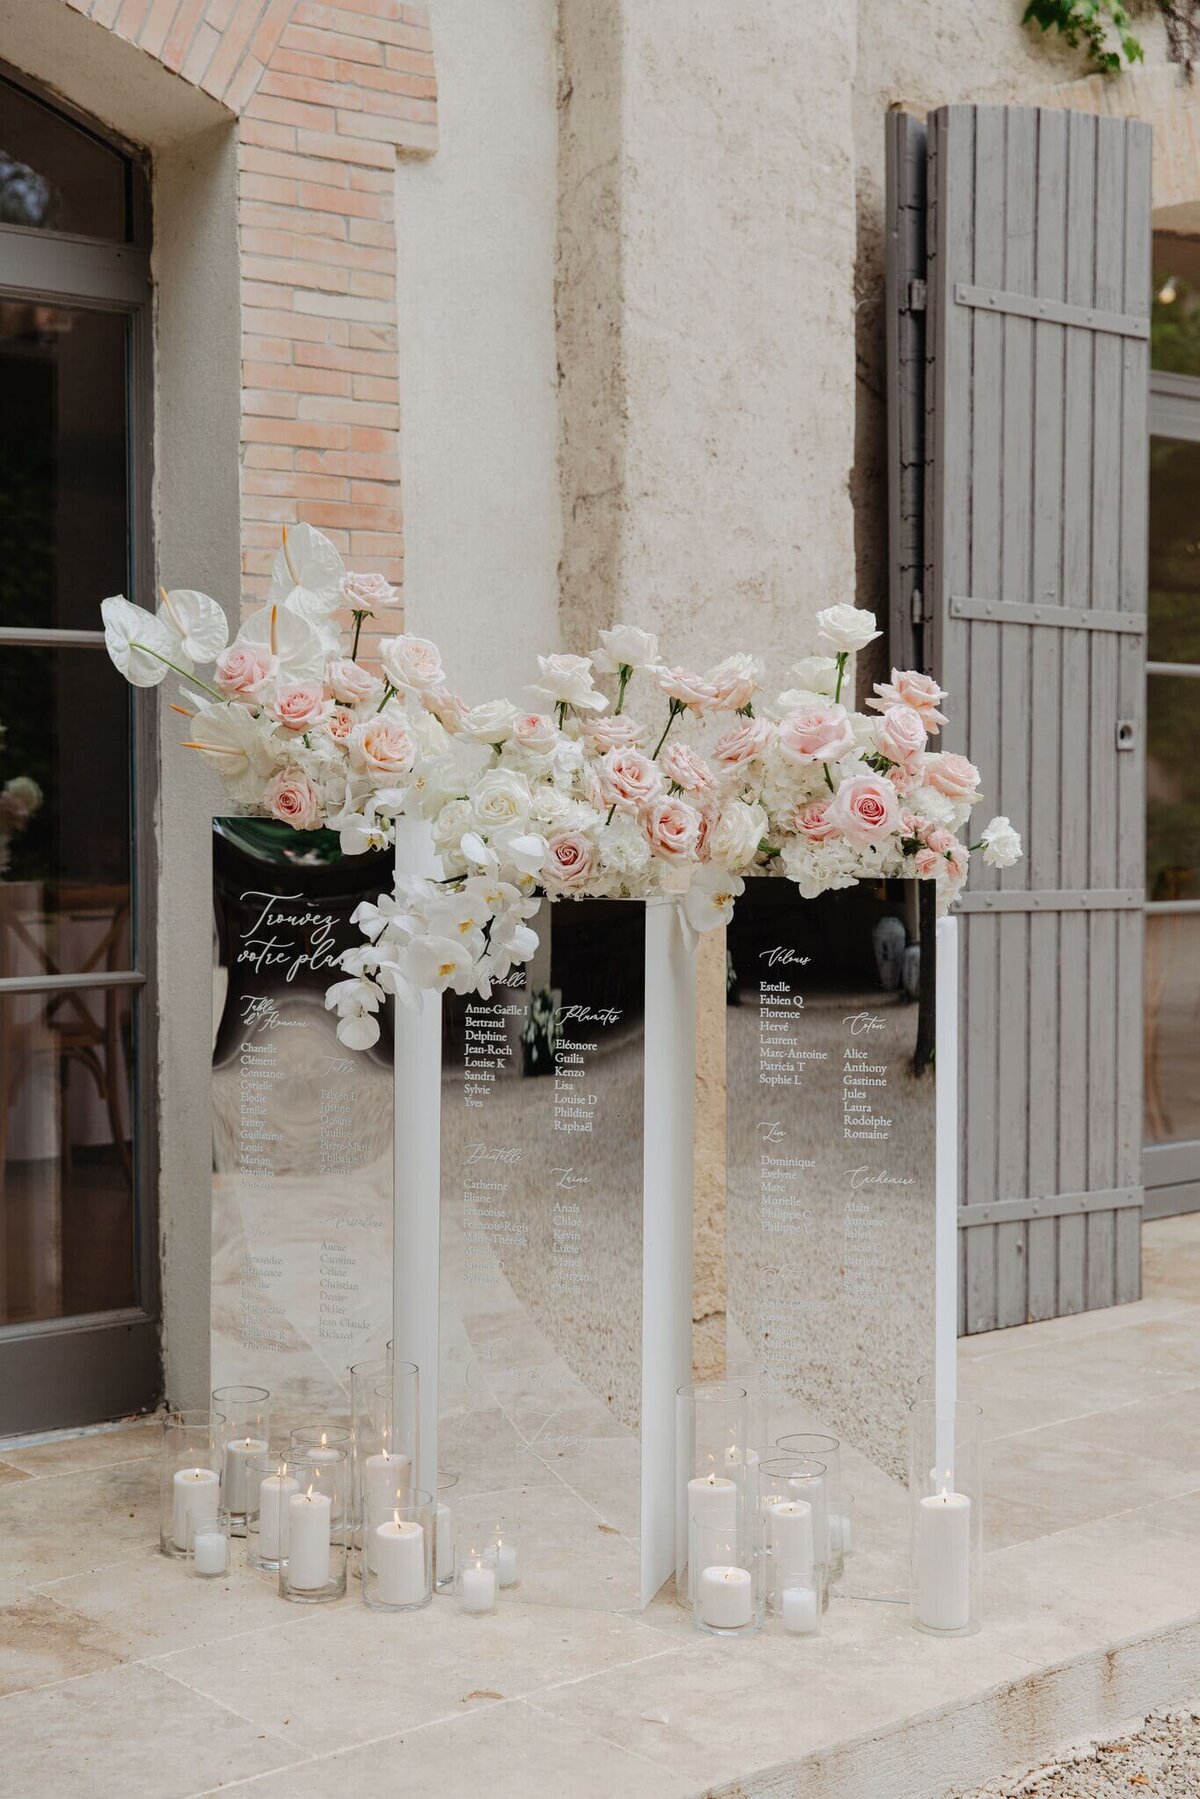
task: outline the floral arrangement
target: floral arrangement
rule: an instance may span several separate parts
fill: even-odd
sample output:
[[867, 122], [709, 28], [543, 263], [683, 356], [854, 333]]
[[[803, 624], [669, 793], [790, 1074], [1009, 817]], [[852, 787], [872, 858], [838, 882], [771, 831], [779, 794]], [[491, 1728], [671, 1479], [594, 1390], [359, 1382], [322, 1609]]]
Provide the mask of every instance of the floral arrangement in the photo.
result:
[[[29, 775], [18, 775], [9, 778], [0, 790], [0, 876], [7, 872], [10, 863], [12, 838], [25, 829], [43, 802], [43, 793], [38, 783]], [[4, 743], [7, 728], [0, 724], [0, 749]]]
[[[818, 652], [793, 665], [791, 687], [769, 699], [760, 662], [737, 651], [702, 674], [663, 661], [655, 635], [630, 625], [604, 631], [591, 657], [557, 653], [538, 657], [541, 710], [525, 713], [503, 698], [470, 707], [449, 689], [437, 646], [410, 634], [381, 640], [378, 673], [357, 659], [362, 619], [396, 599], [381, 576], [348, 574], [334, 546], [312, 527], [296, 526], [283, 538], [266, 605], [247, 620], [231, 645], [222, 608], [191, 589], [164, 593], [156, 615], [115, 596], [101, 606], [110, 656], [130, 681], [149, 686], [172, 669], [189, 679], [198, 660], [214, 662], [212, 680], [186, 689], [192, 748], [215, 764], [235, 802], [297, 828], [336, 830], [347, 855], [393, 843], [395, 819], [408, 811], [430, 822], [442, 879], [398, 878], [394, 892], [355, 912], [366, 941], [342, 956], [345, 977], [328, 992], [343, 1043], [365, 1049], [379, 1037], [377, 1013], [388, 993], [415, 1004], [426, 989], [487, 994], [534, 954], [537, 896], [674, 897], [688, 928], [700, 932], [728, 921], [747, 874], [785, 875], [805, 897], [888, 877], [932, 879], [943, 911], [963, 886], [972, 848], [994, 867], [1011, 866], [1022, 847], [1007, 818], [995, 817], [972, 846], [961, 835], [981, 796], [979, 771], [963, 756], [930, 748], [946, 721], [943, 691], [929, 675], [895, 669], [858, 714], [841, 702], [849, 658], [880, 635], [870, 613], [840, 603], [818, 613]], [[351, 612], [349, 651], [333, 615]]]

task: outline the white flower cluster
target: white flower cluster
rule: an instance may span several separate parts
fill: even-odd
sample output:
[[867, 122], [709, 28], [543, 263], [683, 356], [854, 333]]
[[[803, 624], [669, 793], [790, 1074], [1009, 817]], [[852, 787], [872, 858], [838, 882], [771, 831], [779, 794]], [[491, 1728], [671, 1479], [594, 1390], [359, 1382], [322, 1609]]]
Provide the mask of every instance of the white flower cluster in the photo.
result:
[[[12, 838], [26, 827], [43, 802], [42, 790], [37, 782], [29, 775], [18, 775], [9, 778], [0, 790], [0, 876], [7, 871], [10, 860]], [[6, 727], [0, 724], [0, 749], [5, 741]]]

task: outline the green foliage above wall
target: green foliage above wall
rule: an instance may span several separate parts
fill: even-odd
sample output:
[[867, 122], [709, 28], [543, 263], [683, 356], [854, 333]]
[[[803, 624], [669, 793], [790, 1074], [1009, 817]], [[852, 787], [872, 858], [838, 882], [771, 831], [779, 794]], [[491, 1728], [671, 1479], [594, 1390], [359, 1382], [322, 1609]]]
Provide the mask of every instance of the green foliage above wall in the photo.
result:
[[1028, 0], [1022, 23], [1035, 25], [1044, 33], [1058, 33], [1072, 48], [1082, 48], [1093, 71], [1115, 76], [1144, 59], [1143, 45], [1132, 29], [1131, 15], [1151, 5], [1164, 17], [1170, 59], [1183, 67], [1190, 81], [1195, 63], [1200, 57], [1200, 0], [1147, 0], [1127, 6], [1120, 0]]

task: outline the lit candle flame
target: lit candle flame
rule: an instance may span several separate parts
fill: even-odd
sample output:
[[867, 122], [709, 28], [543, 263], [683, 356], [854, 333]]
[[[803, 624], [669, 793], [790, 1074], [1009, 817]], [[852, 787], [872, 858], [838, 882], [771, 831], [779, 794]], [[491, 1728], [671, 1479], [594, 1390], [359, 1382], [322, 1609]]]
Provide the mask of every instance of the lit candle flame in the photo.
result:
[[307, 1501], [312, 1501], [314, 1496], [313, 1489], [313, 1484], [311, 1481], [307, 1490], [306, 1497]]

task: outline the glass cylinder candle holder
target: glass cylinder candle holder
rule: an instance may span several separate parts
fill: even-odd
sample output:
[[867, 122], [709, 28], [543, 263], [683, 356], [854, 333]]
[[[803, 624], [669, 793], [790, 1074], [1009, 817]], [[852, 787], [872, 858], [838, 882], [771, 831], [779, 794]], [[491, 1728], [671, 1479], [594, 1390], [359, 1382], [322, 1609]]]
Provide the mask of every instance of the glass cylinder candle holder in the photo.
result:
[[854, 1535], [854, 1496], [843, 1489], [839, 1495], [837, 1512], [831, 1516], [831, 1536], [834, 1543], [841, 1551], [843, 1562], [855, 1552]]
[[826, 1608], [827, 1571], [823, 1563], [811, 1561], [803, 1562], [798, 1566], [790, 1565], [786, 1552], [780, 1556], [772, 1554], [770, 1612], [773, 1630], [791, 1636], [816, 1636], [820, 1631], [822, 1614]]
[[244, 1537], [248, 1495], [247, 1464], [252, 1456], [266, 1452], [269, 1447], [269, 1413], [270, 1391], [264, 1387], [249, 1385], [227, 1385], [214, 1390], [211, 1396], [212, 1408], [223, 1417], [221, 1479], [221, 1508], [229, 1517], [231, 1534]]
[[980, 1408], [968, 1402], [939, 1402], [925, 1399], [916, 1401], [909, 1410], [910, 1584], [911, 1621], [915, 1629], [934, 1635], [966, 1637], [982, 1627], [983, 1451]]
[[[520, 1578], [519, 1556], [520, 1520], [510, 1516], [496, 1519], [488, 1526], [486, 1560], [496, 1568], [498, 1588], [504, 1589], [518, 1585]], [[483, 1535], [482, 1531], [477, 1531], [476, 1535]]]
[[365, 1359], [352, 1365], [349, 1371], [350, 1385], [352, 1448], [351, 1471], [351, 1505], [356, 1531], [355, 1548], [361, 1547], [361, 1532], [363, 1517], [363, 1475], [362, 1464], [374, 1439], [372, 1395], [377, 1384], [386, 1378], [391, 1368], [391, 1343], [383, 1355]]
[[433, 1589], [435, 1522], [436, 1512], [433, 1497], [423, 1490], [407, 1487], [399, 1489], [386, 1503], [379, 1494], [368, 1500], [363, 1523], [362, 1592], [365, 1604], [373, 1610], [393, 1612], [418, 1610], [431, 1602]]
[[835, 1523], [842, 1511], [841, 1500], [842, 1488], [840, 1442], [835, 1436], [819, 1432], [799, 1432], [780, 1437], [776, 1445], [776, 1455], [784, 1457], [794, 1456], [820, 1463], [825, 1467], [825, 1485], [826, 1539], [824, 1548], [817, 1542], [818, 1558], [826, 1562], [830, 1584], [837, 1583], [843, 1576], [843, 1553]]
[[[777, 1565], [794, 1574], [821, 1563], [828, 1570], [826, 1551], [829, 1535], [826, 1465], [809, 1457], [785, 1456], [765, 1460], [759, 1468], [759, 1496], [765, 1539]], [[820, 1590], [822, 1608], [828, 1605], [828, 1578]], [[773, 1578], [771, 1603], [773, 1608], [775, 1582]]]
[[488, 1561], [488, 1551], [492, 1546], [489, 1540], [480, 1538], [456, 1552], [456, 1573], [455, 1584], [461, 1612], [473, 1615], [485, 1615], [495, 1610], [498, 1588], [497, 1570], [494, 1562]]
[[207, 1408], [172, 1412], [163, 1417], [160, 1456], [160, 1550], [166, 1556], [179, 1559], [186, 1557], [189, 1519], [215, 1520], [219, 1512], [224, 1418]]
[[728, 1530], [709, 1521], [709, 1513], [703, 1508], [691, 1516], [691, 1570], [693, 1594], [693, 1619], [697, 1630], [723, 1637], [752, 1635], [763, 1627], [761, 1562], [742, 1530]]
[[398, 1488], [414, 1485], [418, 1461], [419, 1437], [419, 1372], [414, 1363], [397, 1362], [374, 1379], [360, 1381], [355, 1395], [354, 1444], [360, 1502], [363, 1515], [373, 1495], [382, 1499]]
[[439, 1594], [453, 1591], [455, 1577], [455, 1545], [452, 1494], [460, 1479], [459, 1474], [439, 1471], [435, 1526], [435, 1589]]
[[231, 1570], [231, 1519], [228, 1513], [220, 1508], [214, 1516], [189, 1512], [186, 1522], [187, 1545], [185, 1555], [186, 1572], [195, 1577], [209, 1579], [227, 1576]]
[[690, 1382], [676, 1391], [676, 1526], [675, 1531], [676, 1593], [681, 1602], [694, 1602], [696, 1597], [692, 1576], [693, 1520], [700, 1517], [708, 1527], [743, 1535], [747, 1520], [747, 1478], [752, 1465], [757, 1479], [758, 1463], [750, 1461], [750, 1405], [747, 1385], [737, 1381]]
[[292, 1446], [282, 1466], [284, 1482], [294, 1479], [296, 1490], [286, 1492], [286, 1554], [279, 1563], [279, 1589], [282, 1597], [296, 1603], [313, 1604], [331, 1602], [346, 1593], [348, 1552], [351, 1529], [349, 1510], [349, 1458], [345, 1449], [328, 1446], [319, 1458]]
[[249, 1491], [246, 1518], [246, 1559], [248, 1567], [275, 1574], [287, 1553], [288, 1498], [300, 1489], [295, 1475], [288, 1472], [289, 1447], [285, 1446], [251, 1457], [247, 1465]]

